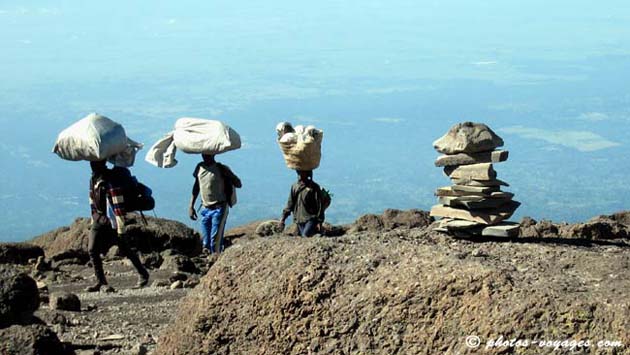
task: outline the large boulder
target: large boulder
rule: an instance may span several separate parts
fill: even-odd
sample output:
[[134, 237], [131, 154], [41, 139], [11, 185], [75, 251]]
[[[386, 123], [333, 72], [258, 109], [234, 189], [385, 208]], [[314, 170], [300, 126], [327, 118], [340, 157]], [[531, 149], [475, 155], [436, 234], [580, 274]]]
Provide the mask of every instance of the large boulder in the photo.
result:
[[34, 311], [38, 310], [39, 304], [39, 294], [36, 282], [29, 276], [16, 270], [10, 266], [0, 264], [0, 329], [15, 324], [24, 324], [32, 321]]
[[41, 324], [35, 324], [26, 326], [15, 325], [4, 329], [0, 329], [0, 354], [7, 355], [24, 355], [73, 354], [74, 352], [70, 350], [62, 343], [54, 332], [46, 326]]
[[25, 243], [0, 243], [0, 264], [21, 264], [23, 265], [28, 264], [29, 260], [33, 259], [37, 259], [44, 256], [44, 252], [42, 248], [36, 245]]
[[[175, 221], [150, 217], [146, 217], [147, 222], [146, 226], [138, 215], [129, 214], [127, 218], [127, 237], [130, 245], [143, 253], [158, 252], [168, 249], [174, 249], [183, 254], [190, 255], [198, 255], [201, 250], [200, 238], [196, 232], [182, 223]], [[86, 218], [78, 218], [71, 226], [63, 227], [34, 238], [31, 242], [43, 248], [48, 258], [54, 261], [66, 259], [73, 259], [83, 262], [89, 261], [88, 250], [88, 244], [90, 229], [90, 220]], [[109, 247], [115, 243], [115, 239], [111, 238], [102, 252], [107, 253]]]
[[521, 220], [519, 236], [527, 238], [563, 238], [593, 240], [616, 239], [630, 239], [630, 211], [625, 211], [609, 215], [602, 215], [594, 217], [587, 221], [582, 223], [569, 224], [565, 222], [557, 223], [547, 220], [537, 221], [530, 217], [525, 217]]
[[279, 220], [270, 220], [266, 221], [259, 224], [255, 231], [258, 236], [260, 236], [264, 237], [282, 233], [283, 229]]
[[610, 216], [602, 215], [595, 217], [585, 223], [580, 223], [573, 225], [567, 227], [563, 234], [572, 238], [580, 238], [596, 240], [601, 239], [626, 239], [630, 238], [630, 225], [628, 225], [630, 213], [626, 212], [624, 213], [618, 213]]
[[443, 136], [433, 143], [434, 148], [439, 152], [445, 154], [474, 153], [493, 150], [504, 145], [503, 140], [485, 124], [469, 122], [463, 122], [455, 125]]
[[352, 224], [348, 228], [348, 233], [365, 232], [363, 231], [376, 232], [388, 231], [399, 228], [409, 229], [416, 228], [423, 228], [429, 226], [434, 220], [429, 214], [428, 212], [415, 209], [408, 210], [386, 209], [381, 215], [367, 214], [360, 217]]
[[60, 310], [76, 312], [81, 312], [81, 304], [80, 300], [76, 294], [65, 292], [60, 293], [54, 293], [50, 295], [49, 301], [49, 305], [51, 309], [56, 310]]
[[[441, 353], [467, 353], [466, 336], [479, 336], [483, 341], [501, 336], [506, 338], [539, 339], [551, 333], [558, 339], [613, 339], [629, 343], [630, 312], [624, 291], [613, 290], [628, 287], [628, 280], [608, 277], [611, 272], [619, 273], [622, 267], [610, 268], [611, 259], [596, 269], [589, 265], [573, 264], [578, 276], [552, 273], [568, 261], [584, 260], [587, 264], [601, 259], [600, 255], [573, 248], [545, 247], [544, 264], [535, 254], [542, 246], [500, 243], [484, 245], [489, 250], [484, 253], [473, 243], [459, 244], [431, 235], [425, 230], [406, 230], [408, 240], [381, 233], [364, 233], [336, 238], [294, 238], [278, 236], [254, 239], [237, 248], [228, 249], [203, 278], [200, 284], [182, 300], [175, 321], [160, 335], [156, 354], [288, 354], [333, 353], [416, 354], [430, 350]], [[585, 275], [602, 278], [601, 285], [589, 286], [592, 292], [584, 292], [585, 286], [571, 286]], [[526, 276], [519, 269], [526, 260], [530, 268]], [[486, 256], [502, 253], [500, 262]], [[620, 262], [626, 256], [614, 254], [614, 261]]]

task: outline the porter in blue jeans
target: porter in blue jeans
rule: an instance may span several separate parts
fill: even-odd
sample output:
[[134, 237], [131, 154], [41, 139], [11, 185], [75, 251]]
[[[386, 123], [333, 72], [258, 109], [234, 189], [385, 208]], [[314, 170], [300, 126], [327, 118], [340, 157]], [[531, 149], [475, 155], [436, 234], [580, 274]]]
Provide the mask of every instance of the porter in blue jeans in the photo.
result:
[[200, 213], [201, 215], [201, 225], [202, 243], [204, 248], [208, 249], [212, 252], [222, 252], [224, 249], [224, 239], [223, 237], [229, 209], [226, 202], [222, 205], [215, 208], [203, 208]]
[[198, 196], [200, 196], [203, 207], [201, 211], [201, 226], [202, 242], [204, 249], [210, 253], [221, 253], [224, 248], [224, 231], [229, 209], [232, 206], [236, 203], [236, 197], [234, 188], [240, 188], [242, 184], [239, 178], [226, 166], [215, 161], [214, 156], [207, 154], [202, 154], [203, 161], [197, 165], [193, 173], [193, 176], [195, 180], [192, 191], [192, 196], [189, 207], [189, 216], [193, 221], [198, 218], [195, 208], [195, 203]]

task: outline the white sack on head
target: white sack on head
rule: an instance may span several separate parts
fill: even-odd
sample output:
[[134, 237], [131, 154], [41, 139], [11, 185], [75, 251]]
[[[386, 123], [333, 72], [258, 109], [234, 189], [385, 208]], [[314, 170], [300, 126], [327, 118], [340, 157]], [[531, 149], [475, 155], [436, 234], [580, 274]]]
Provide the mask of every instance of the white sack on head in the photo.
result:
[[84, 160], [93, 161], [97, 161], [104, 160], [124, 151], [128, 148], [128, 139], [122, 126], [106, 117], [95, 113], [92, 113], [62, 131], [59, 135], [53, 148], [53, 152], [63, 159], [74, 161]]
[[[319, 167], [321, 159], [321, 145], [323, 138], [323, 131], [311, 126], [306, 127], [299, 125], [294, 128], [288, 130], [278, 139], [278, 143], [282, 152], [286, 164], [288, 168], [298, 170], [313, 170]], [[278, 130], [281, 124], [277, 126], [277, 134], [283, 133]], [[282, 123], [283, 127], [286, 127], [285, 123]], [[291, 127], [289, 123], [287, 127]]]
[[237, 132], [224, 123], [219, 121], [196, 118], [182, 118], [176, 121], [175, 130], [169, 133], [154, 144], [147, 153], [145, 160], [156, 167], [168, 168], [176, 166], [177, 162], [175, 158], [177, 149], [180, 149], [186, 153], [218, 154], [237, 149], [241, 147], [241, 139]]
[[176, 121], [173, 139], [176, 147], [187, 153], [218, 154], [241, 148], [241, 140], [239, 134], [226, 124], [220, 121], [195, 118], [181, 118]]
[[176, 152], [176, 147], [173, 138], [174, 132], [171, 132], [156, 142], [149, 150], [146, 155], [145, 160], [151, 164], [157, 167], [164, 168], [170, 168], [176, 166], [178, 162], [175, 158]]
[[127, 137], [127, 148], [123, 151], [109, 158], [108, 161], [114, 165], [120, 167], [131, 167], [135, 162], [136, 155], [139, 150], [143, 148], [144, 145], [133, 140]]

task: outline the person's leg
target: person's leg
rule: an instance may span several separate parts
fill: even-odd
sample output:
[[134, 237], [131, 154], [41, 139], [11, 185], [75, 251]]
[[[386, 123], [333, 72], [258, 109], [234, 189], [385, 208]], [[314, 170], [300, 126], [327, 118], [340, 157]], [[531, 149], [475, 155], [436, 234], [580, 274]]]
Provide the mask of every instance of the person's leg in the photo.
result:
[[106, 237], [105, 230], [91, 229], [88, 242], [88, 250], [89, 254], [94, 270], [97, 281], [98, 288], [95, 284], [96, 291], [100, 288], [100, 285], [107, 285], [107, 281], [104, 272], [103, 267], [102, 260], [100, 256], [101, 250], [101, 243], [103, 238]]
[[316, 221], [311, 219], [305, 223], [301, 234], [305, 237], [310, 237], [316, 234], [316, 225], [317, 225]]
[[211, 230], [210, 237], [211, 249], [212, 253], [220, 253], [222, 246], [222, 230], [225, 225], [224, 217], [227, 217], [226, 212], [225, 214], [226, 208], [224, 207], [220, 207], [215, 209], [211, 210], [211, 218], [212, 216], [211, 225]]
[[229, 212], [229, 208], [226, 203], [218, 212], [220, 215], [218, 224], [214, 238], [215, 242], [215, 252], [219, 253], [224, 251], [224, 233], [227, 219]]
[[139, 280], [136, 286], [141, 287], [145, 286], [148, 282], [149, 276], [148, 272], [140, 260], [136, 252], [131, 249], [127, 241], [124, 236], [117, 236], [117, 242], [119, 249], [124, 256], [130, 260], [140, 276]]
[[298, 236], [300, 237], [304, 236], [304, 231], [306, 224], [307, 223], [296, 223], [296, 224], [298, 228]]
[[211, 210], [207, 209], [208, 208], [203, 208], [200, 213], [201, 217], [200, 221], [201, 225], [202, 245], [204, 249], [211, 251], [211, 243], [212, 221]]

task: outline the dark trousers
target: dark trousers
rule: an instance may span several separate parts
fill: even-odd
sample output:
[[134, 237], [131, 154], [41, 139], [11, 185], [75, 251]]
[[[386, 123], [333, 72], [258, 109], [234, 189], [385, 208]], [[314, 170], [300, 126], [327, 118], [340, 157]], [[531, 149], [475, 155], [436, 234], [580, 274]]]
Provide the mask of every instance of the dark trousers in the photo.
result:
[[310, 220], [304, 223], [299, 223], [297, 224], [300, 236], [305, 237], [310, 237], [317, 233], [316, 232], [317, 220], [313, 219]]
[[117, 244], [122, 254], [130, 260], [142, 278], [148, 278], [149, 274], [141, 262], [137, 254], [133, 252], [124, 238], [118, 236], [115, 230], [108, 226], [104, 227], [98, 228], [91, 228], [89, 240], [88, 249], [90, 257], [98, 283], [106, 286], [107, 282], [104, 272], [100, 254], [104, 251], [105, 247], [111, 245], [113, 240], [115, 245]]

